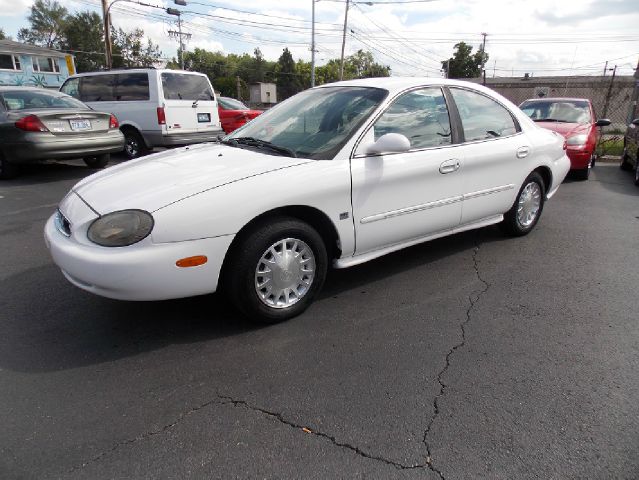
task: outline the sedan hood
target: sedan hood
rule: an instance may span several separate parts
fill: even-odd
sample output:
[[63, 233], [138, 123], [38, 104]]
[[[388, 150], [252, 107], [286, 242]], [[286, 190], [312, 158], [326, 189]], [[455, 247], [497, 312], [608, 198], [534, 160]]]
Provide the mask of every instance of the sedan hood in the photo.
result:
[[253, 150], [237, 148], [216, 144], [202, 144], [160, 153], [112, 167], [84, 179], [72, 189], [99, 214], [126, 209], [140, 209], [152, 212], [190, 196], [236, 181], [273, 171], [307, 163], [312, 160], [263, 154]]
[[566, 138], [574, 135], [581, 134], [587, 134], [591, 126], [590, 124], [569, 123], [559, 122], [534, 122], [539, 126], [546, 129], [554, 131], [561, 134]]

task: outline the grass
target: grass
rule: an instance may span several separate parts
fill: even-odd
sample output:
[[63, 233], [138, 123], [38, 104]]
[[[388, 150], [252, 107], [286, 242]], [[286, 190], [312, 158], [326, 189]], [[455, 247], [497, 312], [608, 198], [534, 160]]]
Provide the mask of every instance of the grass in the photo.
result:
[[601, 137], [598, 143], [596, 151], [598, 156], [604, 156], [602, 155], [613, 156], [621, 156], [623, 151], [623, 143], [624, 145], [623, 135], [607, 135]]

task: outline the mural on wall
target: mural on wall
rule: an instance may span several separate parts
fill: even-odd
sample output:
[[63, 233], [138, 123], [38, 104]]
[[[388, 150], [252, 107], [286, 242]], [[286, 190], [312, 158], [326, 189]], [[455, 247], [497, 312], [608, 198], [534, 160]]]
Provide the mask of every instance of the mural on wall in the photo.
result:
[[69, 77], [67, 63], [64, 59], [56, 59], [59, 72], [42, 72], [34, 71], [32, 57], [21, 55], [20, 62], [22, 69], [18, 71], [4, 70], [0, 70], [0, 86], [32, 86], [44, 88], [59, 88], [67, 77]]

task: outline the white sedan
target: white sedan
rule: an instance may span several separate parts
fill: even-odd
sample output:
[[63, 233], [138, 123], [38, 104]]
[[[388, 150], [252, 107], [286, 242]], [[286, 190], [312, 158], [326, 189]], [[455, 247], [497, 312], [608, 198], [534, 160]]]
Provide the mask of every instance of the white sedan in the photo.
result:
[[555, 193], [570, 168], [563, 137], [537, 126], [511, 102], [486, 88], [462, 81], [391, 77], [339, 82], [307, 90], [281, 103], [217, 143], [197, 145], [164, 152], [109, 168], [79, 182], [66, 196], [45, 226], [45, 235], [52, 257], [70, 283], [104, 297], [128, 300], [157, 300], [192, 296], [223, 290], [243, 314], [260, 321], [277, 322], [298, 315], [310, 305], [322, 286], [330, 263], [337, 269], [353, 266], [417, 243], [471, 229], [499, 223], [509, 235], [529, 234], [539, 220], [545, 201]]

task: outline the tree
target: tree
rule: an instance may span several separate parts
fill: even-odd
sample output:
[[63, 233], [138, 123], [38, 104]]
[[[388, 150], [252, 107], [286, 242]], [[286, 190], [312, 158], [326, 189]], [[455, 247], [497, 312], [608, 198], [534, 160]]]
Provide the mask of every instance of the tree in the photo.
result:
[[113, 29], [113, 67], [153, 67], [160, 63], [162, 54], [158, 45], [155, 44], [148, 38], [145, 46], [143, 43], [144, 31], [138, 28], [131, 32], [127, 32], [120, 28]]
[[456, 51], [453, 56], [448, 60], [441, 62], [443, 68], [446, 73], [448, 78], [476, 78], [481, 76], [481, 70], [482, 64], [485, 64], [488, 59], [488, 54], [479, 50], [474, 54], [472, 54], [472, 47], [464, 42], [459, 42], [454, 47]]
[[356, 53], [345, 58], [345, 71], [349, 71], [349, 78], [361, 78], [384, 77], [390, 76], [390, 67], [381, 65], [376, 63], [371, 52], [367, 51], [366, 52], [360, 49]]
[[276, 68], [278, 94], [278, 98], [283, 100], [297, 93], [301, 90], [301, 85], [297, 75], [295, 62], [288, 48], [285, 48], [282, 54], [279, 58]]
[[106, 63], [104, 52], [104, 31], [101, 17], [96, 13], [87, 10], [68, 16], [64, 23], [62, 48], [75, 55], [75, 64], [78, 72], [87, 72], [99, 70], [104, 68]]
[[31, 12], [27, 18], [30, 24], [30, 28], [21, 28], [18, 33], [18, 40], [48, 48], [60, 48], [62, 34], [68, 13], [67, 9], [55, 0], [36, 0], [31, 7]]
[[7, 38], [7, 37], [4, 32], [4, 30], [0, 28], [0, 40], [8, 39]]

